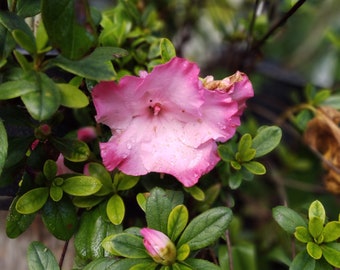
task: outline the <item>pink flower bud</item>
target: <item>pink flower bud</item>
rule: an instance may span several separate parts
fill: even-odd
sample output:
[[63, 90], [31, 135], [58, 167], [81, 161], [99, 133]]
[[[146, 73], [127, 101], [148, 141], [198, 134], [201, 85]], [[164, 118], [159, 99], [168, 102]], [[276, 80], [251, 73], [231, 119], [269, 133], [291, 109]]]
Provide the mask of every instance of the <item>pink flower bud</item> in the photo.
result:
[[78, 140], [86, 142], [89, 142], [93, 140], [97, 137], [97, 134], [95, 128], [91, 126], [87, 126], [78, 129], [77, 134]]
[[174, 263], [176, 259], [176, 248], [172, 241], [163, 233], [159, 231], [148, 228], [144, 228], [139, 231], [144, 238], [143, 242], [145, 247], [147, 251], [154, 261], [163, 265], [170, 265]]

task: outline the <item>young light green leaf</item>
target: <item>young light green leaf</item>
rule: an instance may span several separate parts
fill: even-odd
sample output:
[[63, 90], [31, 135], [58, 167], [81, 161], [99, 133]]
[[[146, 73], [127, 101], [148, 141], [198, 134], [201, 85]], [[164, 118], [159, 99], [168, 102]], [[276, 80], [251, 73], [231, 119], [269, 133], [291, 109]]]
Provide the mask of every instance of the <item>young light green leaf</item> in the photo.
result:
[[146, 195], [142, 193], [138, 193], [136, 197], [137, 202], [140, 208], [145, 212], [146, 210], [146, 203], [147, 199]]
[[256, 149], [256, 153], [255, 157], [260, 157], [272, 151], [280, 143], [282, 135], [282, 132], [280, 128], [276, 126], [266, 126], [268, 127], [263, 127], [259, 129], [257, 134], [253, 139], [252, 144], [252, 148]]
[[16, 42], [24, 49], [31, 54], [36, 54], [37, 50], [35, 40], [32, 40], [31, 35], [26, 34], [25, 32], [19, 29], [16, 29], [12, 31], [12, 35]]
[[0, 176], [1, 174], [3, 169], [6, 161], [8, 146], [7, 133], [4, 125], [1, 119], [0, 120]]
[[258, 175], [264, 175], [266, 173], [266, 169], [264, 165], [262, 163], [255, 161], [252, 161], [248, 162], [242, 163], [242, 166], [246, 168], [247, 170], [253, 174]]
[[194, 198], [198, 201], [202, 201], [206, 198], [205, 197], [204, 191], [197, 186], [195, 185], [196, 186], [188, 187], [184, 187], [184, 190], [187, 192]]
[[314, 270], [315, 268], [315, 260], [310, 256], [309, 255], [306, 250], [303, 250], [303, 251], [297, 254], [291, 264], [289, 268], [289, 270]]
[[110, 173], [108, 172], [104, 166], [98, 163], [92, 162], [87, 164], [89, 165], [87, 166], [90, 176], [94, 177], [100, 180], [102, 184], [102, 186], [100, 190], [95, 194], [98, 196], [103, 196], [108, 194], [113, 191], [112, 185], [112, 181]]
[[163, 38], [162, 37], [160, 44], [161, 57], [164, 64], [170, 60], [177, 55], [176, 54], [175, 48], [171, 41], [169, 39]]
[[313, 218], [309, 219], [308, 225], [308, 229], [310, 233], [314, 238], [314, 239], [318, 239], [321, 234], [323, 230], [323, 227], [324, 223], [322, 219], [318, 217], [311, 217]]
[[73, 176], [66, 179], [64, 181], [63, 185], [61, 186], [64, 191], [65, 192], [71, 195], [76, 196], [87, 196], [91, 195], [95, 193], [100, 189], [102, 185], [100, 181], [96, 178], [90, 176], [80, 175], [78, 176]]
[[106, 208], [106, 212], [108, 217], [113, 224], [116, 225], [117, 225], [121, 224], [124, 218], [125, 214], [125, 207], [124, 202], [121, 197], [117, 194], [114, 194], [108, 201]]
[[240, 140], [238, 144], [238, 152], [242, 152], [241, 153], [246, 151], [251, 148], [252, 144], [252, 138], [250, 134], [248, 133], [247, 133], [243, 135]]
[[47, 160], [44, 164], [43, 171], [45, 177], [50, 181], [52, 181], [55, 177], [57, 173], [57, 169], [58, 169], [55, 161], [51, 160]]
[[190, 246], [187, 244], [185, 244], [181, 246], [177, 249], [177, 260], [182, 261], [186, 259], [187, 259], [187, 258], [190, 254]]
[[51, 251], [46, 247], [42, 244], [38, 242], [32, 242], [28, 247], [27, 251], [27, 255], [28, 269], [31, 270], [47, 270], [45, 269], [54, 270], [60, 270], [58, 263]]
[[297, 227], [296, 227], [294, 235], [296, 239], [303, 243], [312, 242], [313, 240], [307, 228], [303, 226], [299, 226]]
[[132, 234], [126, 233], [121, 233], [111, 236], [107, 237], [109, 238], [103, 240], [103, 245], [106, 247], [110, 246], [110, 250], [112, 249], [116, 255], [117, 254], [118, 254], [123, 257], [130, 258], [147, 258], [149, 257], [143, 244], [143, 240], [142, 238]]
[[335, 241], [340, 238], [340, 221], [330, 221], [332, 222], [328, 222], [325, 226], [322, 233], [324, 237], [324, 242], [330, 242]]
[[320, 219], [324, 224], [326, 216], [326, 215], [324, 207], [320, 201], [316, 200], [313, 202], [312, 202], [309, 208], [308, 215], [309, 219], [311, 219], [315, 217]]
[[178, 205], [174, 208], [173, 208], [169, 215], [168, 221], [167, 228], [168, 235], [172, 242], [175, 242], [176, 240], [182, 232], [187, 224], [189, 218], [189, 214], [187, 208], [183, 205]]
[[298, 213], [291, 209], [287, 207], [283, 206], [278, 206], [274, 208], [273, 207], [272, 213], [273, 211], [273, 217], [278, 224], [287, 232], [291, 234], [294, 234], [296, 227], [302, 226], [306, 227], [307, 225], [305, 221]]
[[61, 200], [57, 202], [50, 200], [47, 201], [42, 209], [42, 219], [46, 228], [47, 228], [50, 233], [58, 239], [63, 240], [69, 240], [73, 235], [77, 227], [78, 220], [77, 211], [75, 207], [69, 198], [67, 196]]
[[223, 207], [217, 207], [209, 210], [195, 217], [188, 225], [182, 234], [178, 242], [177, 246], [180, 246], [184, 244], [188, 244], [191, 250], [197, 250], [208, 246], [218, 239], [226, 230], [232, 218], [232, 212], [229, 208]]
[[52, 185], [49, 192], [50, 196], [53, 201], [57, 202], [61, 200], [63, 196], [63, 189], [59, 186]]
[[119, 191], [128, 190], [134, 187], [138, 182], [140, 177], [138, 176], [132, 176], [124, 174], [120, 172], [121, 173], [116, 173], [114, 177], [114, 185], [116, 186], [116, 190]]
[[89, 103], [88, 97], [80, 90], [76, 87], [70, 84], [63, 84], [59, 83], [61, 84], [56, 84], [59, 89], [61, 98], [60, 103], [62, 105], [66, 107], [73, 108], [81, 108], [86, 107]]
[[320, 246], [313, 242], [308, 242], [306, 248], [307, 251], [309, 255], [313, 258], [317, 260], [321, 258], [322, 256], [322, 248], [321, 250]]
[[49, 191], [47, 187], [39, 187], [41, 188], [36, 188], [29, 191], [24, 194], [20, 197], [19, 198], [16, 204], [16, 209], [19, 213], [24, 214], [31, 214], [36, 212], [41, 209], [46, 202], [48, 198], [49, 194]]

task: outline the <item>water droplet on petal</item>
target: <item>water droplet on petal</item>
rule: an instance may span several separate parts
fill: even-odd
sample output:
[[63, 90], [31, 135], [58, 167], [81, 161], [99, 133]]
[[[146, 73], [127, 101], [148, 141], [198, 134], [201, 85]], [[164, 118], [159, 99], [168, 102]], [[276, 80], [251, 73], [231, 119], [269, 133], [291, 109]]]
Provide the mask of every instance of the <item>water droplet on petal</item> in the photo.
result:
[[131, 150], [132, 146], [130, 143], [127, 143], [126, 146], [128, 150]]

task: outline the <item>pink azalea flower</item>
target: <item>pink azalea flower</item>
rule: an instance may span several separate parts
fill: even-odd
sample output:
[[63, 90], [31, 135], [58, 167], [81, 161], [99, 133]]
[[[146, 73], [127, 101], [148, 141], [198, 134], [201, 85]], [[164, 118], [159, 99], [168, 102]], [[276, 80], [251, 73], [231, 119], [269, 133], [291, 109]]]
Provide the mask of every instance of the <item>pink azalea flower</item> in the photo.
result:
[[119, 169], [129, 175], [142, 175], [152, 172], [166, 173], [175, 176], [184, 186], [189, 187], [194, 185], [202, 175], [212, 170], [220, 159], [217, 153], [217, 142], [224, 142], [231, 138], [240, 124], [240, 116], [245, 106], [245, 100], [253, 94], [251, 84], [246, 76], [241, 73], [237, 80], [230, 79], [225, 81], [229, 89], [212, 89], [207, 83], [213, 82], [212, 78], [205, 79], [202, 83], [199, 79], [199, 69], [197, 65], [181, 58], [176, 57], [165, 64], [156, 66], [151, 73], [142, 72], [141, 77], [129, 76], [123, 77], [118, 84], [114, 82], [100, 82], [94, 89], [92, 93], [94, 104], [97, 110], [96, 121], [111, 127], [112, 135], [109, 141], [100, 144], [101, 154], [104, 164], [108, 170]]
[[168, 236], [161, 232], [153, 229], [148, 228], [144, 228], [139, 231], [144, 238], [143, 243], [149, 255], [158, 263], [165, 265], [170, 265], [174, 263], [176, 259], [176, 248], [172, 241], [168, 237]]

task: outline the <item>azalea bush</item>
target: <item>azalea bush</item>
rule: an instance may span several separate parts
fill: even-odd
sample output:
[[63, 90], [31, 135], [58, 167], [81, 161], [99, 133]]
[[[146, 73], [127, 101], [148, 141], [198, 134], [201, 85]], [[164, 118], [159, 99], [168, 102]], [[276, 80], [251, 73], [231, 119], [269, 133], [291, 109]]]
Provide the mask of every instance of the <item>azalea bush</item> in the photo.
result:
[[[301, 7], [304, 1], [283, 5], [288, 15], [272, 26], [267, 15], [255, 16], [260, 6], [257, 0], [250, 12], [254, 17], [247, 20], [244, 14], [232, 13], [239, 23], [234, 29], [222, 26], [226, 17], [208, 15], [212, 6], [229, 14], [235, 7], [216, 2], [190, 9], [190, 3], [175, 5], [154, 1], [118, 1], [103, 12], [85, 1], [70, 0], [52, 1], [46, 0], [24, 1], [10, 1], [0, 12], [0, 35], [2, 42], [0, 49], [0, 185], [10, 198], [5, 232], [9, 238], [17, 238], [28, 229], [37, 216], [41, 216], [44, 225], [53, 237], [65, 241], [64, 253], [73, 238], [75, 253], [73, 269], [179, 269], [268, 269], [275, 267], [294, 269], [329, 269], [340, 267], [340, 219], [339, 212], [334, 199], [339, 192], [338, 153], [338, 95], [329, 89], [319, 89], [311, 84], [306, 84], [304, 97], [295, 97], [295, 103], [285, 109], [278, 121], [268, 123], [248, 109], [261, 94], [261, 81], [252, 68], [257, 62], [254, 58], [270, 35]], [[241, 61], [232, 61], [222, 69], [208, 69], [209, 60], [198, 54], [194, 57], [195, 46], [186, 40], [185, 29], [199, 13], [204, 20], [210, 19], [214, 30], [230, 41], [230, 55], [238, 46]], [[277, 177], [314, 177], [323, 167], [325, 175], [324, 204], [301, 188], [287, 192]], [[64, 254], [59, 261], [44, 243], [33, 241], [27, 249], [28, 269], [62, 269]], [[293, 143], [282, 143], [282, 127], [288, 122], [310, 148], [300, 150], [308, 153], [308, 159], [289, 150]], [[191, 24], [192, 41], [196, 38], [198, 27]], [[265, 214], [261, 214], [262, 204], [268, 204]], [[178, 18], [167, 15], [176, 10]], [[210, 57], [210, 61], [219, 58], [217, 53]], [[283, 166], [280, 172], [275, 166]]]

